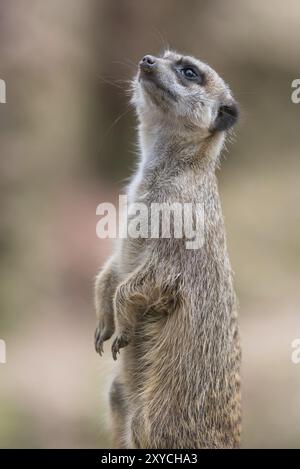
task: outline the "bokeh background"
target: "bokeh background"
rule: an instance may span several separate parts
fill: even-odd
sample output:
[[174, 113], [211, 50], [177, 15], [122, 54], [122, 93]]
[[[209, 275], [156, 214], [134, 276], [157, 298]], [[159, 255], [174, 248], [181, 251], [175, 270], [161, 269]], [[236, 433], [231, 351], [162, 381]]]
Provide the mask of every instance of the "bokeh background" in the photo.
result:
[[0, 76], [7, 84], [7, 104], [0, 104], [0, 136], [1, 140], [0, 181], [1, 220], [0, 243], [0, 336], [7, 344], [7, 363], [0, 366], [0, 447], [110, 447], [107, 393], [115, 368], [107, 344], [105, 357], [101, 359], [93, 352], [93, 336], [95, 325], [92, 296], [94, 275], [111, 251], [111, 242], [96, 238], [96, 207], [100, 202], [116, 200], [133, 168], [135, 159], [135, 116], [128, 104], [128, 81], [136, 71], [136, 64], [145, 53], [159, 53], [167, 46], [196, 56], [207, 62], [229, 82], [242, 109], [242, 118], [236, 130], [236, 138], [225, 153], [219, 177], [232, 263], [236, 274], [236, 287], [239, 299], [243, 350], [243, 447], [300, 447], [300, 367], [291, 362], [291, 341], [300, 336], [300, 214], [299, 210], [300, 142], [299, 128], [300, 106], [291, 102], [291, 81], [300, 77], [299, 53], [300, 5], [298, 0], [263, 2], [256, 0], [123, 1], [99, 0], [0, 0]]

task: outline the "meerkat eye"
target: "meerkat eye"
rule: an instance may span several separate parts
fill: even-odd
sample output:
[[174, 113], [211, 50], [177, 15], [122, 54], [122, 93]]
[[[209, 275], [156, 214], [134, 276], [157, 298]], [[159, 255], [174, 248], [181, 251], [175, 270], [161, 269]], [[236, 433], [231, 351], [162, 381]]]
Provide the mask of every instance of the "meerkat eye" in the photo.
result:
[[187, 65], [181, 66], [179, 68], [179, 72], [183, 75], [185, 79], [195, 82], [201, 85], [203, 84], [203, 75], [198, 68], [189, 64], [185, 64]]
[[193, 79], [197, 78], [198, 75], [194, 69], [190, 67], [183, 67], [181, 71], [186, 78], [194, 80]]

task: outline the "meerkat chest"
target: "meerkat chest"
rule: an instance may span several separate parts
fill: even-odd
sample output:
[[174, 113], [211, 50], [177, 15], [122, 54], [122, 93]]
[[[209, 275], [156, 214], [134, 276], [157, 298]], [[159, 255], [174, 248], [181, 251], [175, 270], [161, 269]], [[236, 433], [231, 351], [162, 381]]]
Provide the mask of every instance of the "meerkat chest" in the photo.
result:
[[181, 203], [188, 202], [203, 202], [203, 198], [205, 191], [205, 186], [200, 179], [197, 179], [192, 171], [178, 172], [180, 171], [161, 172], [158, 170], [148, 177], [139, 170], [134, 177], [128, 189], [128, 198], [129, 204], [138, 203], [136, 202], [148, 204], [162, 202], [170, 203], [177, 202]]

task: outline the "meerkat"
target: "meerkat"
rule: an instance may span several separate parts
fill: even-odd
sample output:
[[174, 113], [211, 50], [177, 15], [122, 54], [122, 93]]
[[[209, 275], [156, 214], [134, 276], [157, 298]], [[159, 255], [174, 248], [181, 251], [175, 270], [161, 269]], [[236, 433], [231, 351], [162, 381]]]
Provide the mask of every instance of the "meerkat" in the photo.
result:
[[140, 156], [138, 168], [128, 187], [129, 202], [157, 203], [188, 202], [202, 204], [204, 212], [203, 245], [198, 249], [187, 249], [183, 238], [134, 239], [129, 237], [120, 240], [114, 253], [96, 278], [95, 291], [96, 310], [99, 322], [95, 335], [95, 350], [102, 355], [104, 342], [113, 336], [112, 353], [114, 358], [120, 357], [120, 367], [110, 391], [114, 446], [118, 448], [238, 448], [240, 443], [241, 412], [240, 395], [240, 348], [236, 298], [233, 286], [232, 272], [227, 251], [224, 224], [215, 172], [226, 136], [238, 119], [238, 107], [228, 86], [210, 66], [190, 56], [183, 56], [171, 50], [158, 57], [147, 55], [141, 60], [132, 88], [132, 102], [137, 112]]

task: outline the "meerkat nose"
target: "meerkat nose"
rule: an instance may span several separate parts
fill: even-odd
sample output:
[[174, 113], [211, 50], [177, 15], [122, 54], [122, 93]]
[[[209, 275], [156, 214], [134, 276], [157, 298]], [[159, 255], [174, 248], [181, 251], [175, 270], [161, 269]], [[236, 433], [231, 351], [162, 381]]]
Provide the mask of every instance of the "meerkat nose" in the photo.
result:
[[150, 55], [147, 55], [143, 57], [142, 62], [147, 64], [151, 66], [155, 64], [155, 59], [154, 57]]
[[146, 71], [150, 71], [155, 66], [156, 62], [155, 58], [154, 57], [150, 55], [145, 55], [147, 56], [144, 56], [142, 60], [141, 60], [139, 64], [141, 69]]

